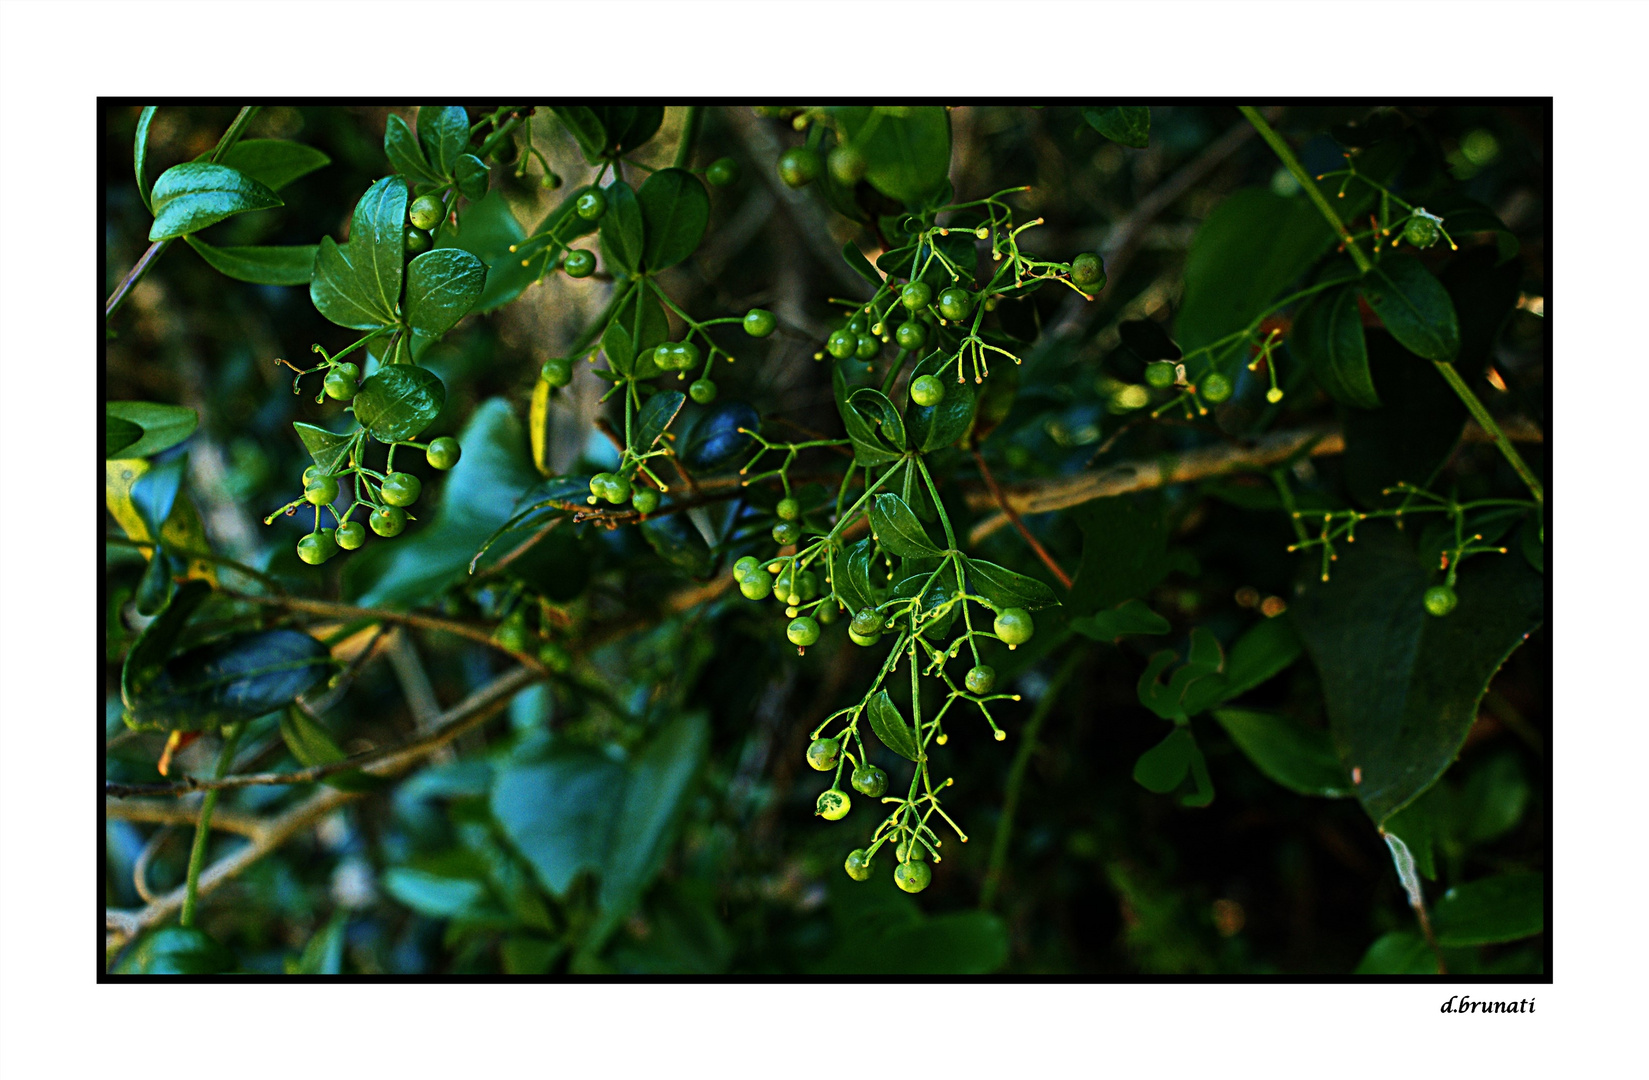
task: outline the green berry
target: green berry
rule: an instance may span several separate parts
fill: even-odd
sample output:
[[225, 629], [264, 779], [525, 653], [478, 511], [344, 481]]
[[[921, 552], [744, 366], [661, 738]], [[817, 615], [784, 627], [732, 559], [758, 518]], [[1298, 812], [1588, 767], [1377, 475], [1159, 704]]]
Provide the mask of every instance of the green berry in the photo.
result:
[[360, 548], [365, 541], [366, 531], [364, 526], [358, 521], [347, 521], [337, 527], [334, 538], [339, 547], [345, 550], [354, 550]]
[[421, 483], [417, 477], [409, 473], [391, 472], [385, 476], [380, 488], [383, 500], [391, 506], [402, 507], [412, 505], [418, 498], [421, 493]]
[[997, 637], [1012, 648], [1030, 640], [1034, 632], [1034, 625], [1029, 613], [1021, 608], [1009, 608], [999, 612], [994, 621], [994, 631]]
[[855, 352], [856, 358], [862, 361], [870, 361], [875, 359], [881, 351], [882, 343], [878, 338], [867, 333], [857, 333], [857, 348]]
[[818, 594], [819, 581], [817, 575], [809, 570], [804, 570], [792, 577], [790, 568], [786, 568], [779, 573], [773, 584], [776, 595], [781, 602], [792, 605], [803, 603], [813, 600]]
[[631, 498], [632, 492], [631, 480], [621, 475], [608, 473], [609, 479], [606, 485], [606, 489], [602, 496], [608, 503], [615, 504], [626, 502]]
[[897, 886], [905, 892], [914, 894], [923, 891], [931, 883], [932, 871], [926, 862], [912, 862], [899, 863], [895, 868], [894, 879]]
[[872, 798], [879, 798], [885, 793], [888, 781], [887, 774], [878, 767], [865, 763], [855, 768], [851, 775], [851, 785], [857, 791]]
[[856, 632], [850, 627], [848, 633], [849, 639], [855, 644], [862, 647], [869, 647], [875, 645], [880, 638], [880, 634], [874, 635], [862, 635]]
[[757, 571], [738, 581], [740, 591], [747, 599], [759, 601], [764, 599], [773, 591], [772, 578], [764, 571]]
[[575, 210], [579, 217], [587, 221], [595, 221], [600, 219], [605, 213], [607, 209], [607, 200], [603, 192], [598, 189], [591, 189], [580, 195], [575, 202]]
[[523, 617], [519, 613], [509, 617], [496, 628], [493, 634], [493, 640], [506, 650], [515, 653], [524, 653], [528, 644], [528, 634]]
[[736, 582], [742, 582], [753, 575], [761, 571], [760, 561], [753, 556], [748, 555], [737, 560], [733, 567], [733, 573]]
[[612, 473], [601, 472], [592, 476], [589, 482], [589, 488], [591, 495], [598, 499], [606, 499], [610, 482], [615, 478]]
[[806, 147], [796, 147], [783, 152], [778, 161], [778, 170], [782, 181], [791, 188], [801, 188], [815, 180], [819, 174], [821, 166], [818, 152]]
[[688, 392], [692, 400], [700, 404], [708, 404], [714, 401], [717, 395], [717, 384], [708, 378], [701, 378], [691, 383]]
[[814, 618], [807, 616], [799, 616], [792, 620], [787, 629], [787, 637], [791, 643], [801, 648], [815, 644], [818, 640], [821, 632], [819, 624]]
[[453, 437], [445, 436], [431, 440], [426, 450], [426, 460], [431, 467], [442, 471], [449, 470], [457, 464], [461, 455], [460, 443]]
[[901, 325], [896, 332], [895, 339], [900, 348], [912, 351], [920, 349], [927, 340], [927, 331], [925, 325], [920, 322], [912, 320]]
[[776, 318], [772, 312], [764, 309], [757, 308], [749, 310], [743, 320], [743, 327], [746, 333], [752, 337], [763, 338], [771, 335], [776, 330]]
[[540, 377], [553, 388], [559, 388], [567, 386], [570, 382], [572, 377], [572, 363], [570, 359], [559, 357], [552, 357], [541, 366]]
[[1232, 395], [1234, 388], [1230, 378], [1218, 372], [1213, 372], [1205, 377], [1200, 388], [1202, 395], [1208, 402], [1217, 404], [1228, 400]]
[[302, 475], [302, 484], [307, 485], [316, 476], [323, 475], [322, 471], [318, 465], [311, 465], [306, 467]]
[[1448, 615], [1457, 607], [1458, 597], [1454, 590], [1447, 585], [1437, 585], [1426, 589], [1423, 600], [1426, 609], [1432, 616], [1443, 617]]
[[1145, 381], [1149, 386], [1159, 389], [1164, 389], [1174, 385], [1177, 380], [1177, 366], [1171, 361], [1158, 361], [1150, 364], [1145, 368]]
[[835, 767], [840, 757], [841, 745], [836, 738], [820, 738], [812, 741], [807, 749], [806, 758], [810, 767], [817, 771], [829, 771]]
[[373, 532], [382, 537], [389, 538], [400, 534], [406, 526], [407, 518], [405, 511], [395, 507], [385, 507], [373, 511], [369, 517], [368, 523]]
[[636, 511], [644, 515], [652, 513], [658, 508], [660, 501], [659, 493], [654, 489], [637, 486], [634, 490], [631, 499], [631, 504]]
[[868, 168], [868, 164], [862, 152], [854, 146], [839, 143], [829, 154], [827, 162], [832, 178], [842, 185], [851, 187], [864, 178]]
[[855, 355], [858, 345], [857, 335], [851, 331], [844, 328], [834, 331], [828, 338], [826, 344], [826, 350], [830, 355], [839, 360], [845, 360]]
[[596, 259], [593, 253], [586, 249], [575, 249], [568, 252], [563, 262], [563, 269], [568, 277], [578, 279], [589, 277], [596, 270]]
[[964, 681], [966, 689], [971, 693], [977, 695], [989, 694], [994, 688], [996, 677], [994, 669], [987, 665], [977, 665], [968, 671]]
[[774, 525], [771, 533], [773, 541], [781, 547], [795, 543], [801, 538], [802, 528], [798, 522], [782, 521]]
[[1439, 226], [1432, 218], [1416, 215], [1410, 217], [1403, 231], [1403, 238], [1413, 245], [1420, 248], [1429, 248], [1437, 242], [1440, 236]]
[[710, 185], [716, 187], [729, 187], [740, 179], [741, 170], [736, 160], [730, 157], [723, 157], [712, 163], [706, 170], [705, 177]]
[[540, 180], [540, 186], [545, 190], [558, 190], [563, 184], [563, 178], [558, 174], [553, 171], [547, 171]]
[[863, 848], [851, 851], [846, 858], [844, 866], [847, 874], [853, 880], [862, 882], [870, 878], [872, 871], [871, 860]]
[[490, 169], [478, 156], [467, 153], [460, 156], [454, 164], [454, 174], [460, 194], [465, 198], [473, 202], [484, 198], [489, 188]]
[[1102, 260], [1094, 253], [1084, 253], [1077, 256], [1072, 262], [1071, 277], [1072, 283], [1087, 291], [1096, 292], [1104, 287], [1107, 279]]
[[414, 227], [423, 230], [430, 230], [444, 217], [444, 208], [442, 202], [434, 195], [427, 194], [415, 198], [409, 206], [408, 217]]
[[339, 486], [336, 479], [330, 476], [318, 475], [311, 478], [305, 485], [304, 497], [306, 501], [315, 506], [320, 506], [329, 504], [337, 498], [339, 493]]
[[880, 636], [883, 631], [884, 617], [872, 609], [866, 609], [856, 613], [850, 623], [850, 632], [856, 633], [862, 637], [874, 638]]
[[429, 250], [432, 245], [432, 239], [430, 233], [424, 230], [409, 226], [404, 230], [404, 246], [405, 254], [409, 257], [415, 256]]
[[927, 859], [927, 851], [924, 845], [915, 841], [900, 841], [897, 845], [895, 851], [897, 861], [902, 863], [907, 862], [921, 862]]
[[839, 613], [838, 607], [833, 603], [827, 603], [818, 607], [815, 612], [815, 616], [822, 625], [831, 625], [837, 620]]
[[787, 497], [780, 500], [775, 509], [776, 516], [783, 521], [797, 521], [801, 516], [801, 507], [798, 500], [792, 497]]
[[902, 288], [900, 295], [900, 301], [907, 310], [914, 312], [922, 310], [932, 302], [933, 290], [927, 283], [920, 281], [915, 281], [907, 284]]
[[320, 565], [337, 553], [338, 547], [331, 530], [324, 530], [320, 532], [304, 536], [297, 544], [297, 552], [300, 559], [308, 565]]
[[932, 375], [922, 375], [912, 381], [910, 387], [910, 398], [916, 404], [923, 407], [930, 407], [939, 404], [945, 396], [945, 387], [942, 381]]
[[941, 291], [938, 298], [938, 305], [941, 315], [948, 321], [955, 322], [964, 318], [971, 312], [973, 301], [972, 294], [964, 288], [953, 286]]
[[540, 647], [537, 654], [539, 662], [554, 673], [563, 674], [571, 668], [573, 659], [571, 655], [563, 645], [553, 641], [546, 641]]
[[834, 788], [821, 793], [816, 804], [816, 815], [831, 821], [839, 820], [847, 815], [851, 808], [851, 798], [844, 793]]

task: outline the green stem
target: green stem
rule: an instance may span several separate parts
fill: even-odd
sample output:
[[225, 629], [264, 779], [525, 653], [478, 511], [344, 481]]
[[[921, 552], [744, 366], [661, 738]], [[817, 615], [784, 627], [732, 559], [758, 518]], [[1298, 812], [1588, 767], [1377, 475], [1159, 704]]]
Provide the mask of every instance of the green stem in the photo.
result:
[[[185, 893], [180, 916], [180, 925], [186, 928], [193, 925], [198, 896], [199, 880], [204, 865], [211, 819], [221, 791], [215, 789], [207, 792], [204, 797], [188, 864]], [[242, 730], [242, 724], [227, 725], [224, 730], [224, 740], [214, 772], [214, 779], [222, 780], [229, 771]]]
[[1537, 478], [1483, 404], [1450, 362], [1434, 361], [1434, 365], [1460, 398], [1476, 421], [1488, 432], [1514, 470], [1523, 481], [1537, 502], [1544, 505], [1544, 490], [1542, 482]]
[[1009, 843], [1018, 800], [1030, 759], [1036, 748], [1036, 738], [1043, 723], [1066, 684], [1074, 674], [1087, 651], [1079, 648], [1072, 651], [1053, 678], [1033, 711], [1024, 731], [1019, 749], [1011, 766], [1005, 790], [1002, 813], [996, 830], [980, 903], [981, 910], [988, 911], [992, 908], [999, 890], [1007, 857]]
[[702, 106], [693, 105], [687, 107], [681, 137], [673, 163], [675, 168], [687, 168], [689, 163], [702, 126], [703, 113]]
[[261, 106], [246, 106], [241, 109], [214, 148], [210, 161], [216, 163], [238, 142], [252, 121], [261, 109]]

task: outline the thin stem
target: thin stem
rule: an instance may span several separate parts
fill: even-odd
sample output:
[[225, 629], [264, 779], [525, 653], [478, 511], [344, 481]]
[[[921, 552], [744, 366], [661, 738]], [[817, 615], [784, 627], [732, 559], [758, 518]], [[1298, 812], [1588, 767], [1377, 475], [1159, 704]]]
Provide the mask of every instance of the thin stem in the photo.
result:
[[1252, 106], [1238, 106], [1239, 110], [1276, 154], [1340, 238], [1360, 271], [1366, 273], [1374, 264], [1360, 248], [1312, 178], [1305, 170], [1286, 142]]
[[689, 163], [702, 126], [703, 112], [702, 106], [693, 105], [687, 107], [681, 137], [673, 163], [675, 168], [687, 168]]
[[1482, 428], [1487, 432], [1538, 503], [1544, 504], [1544, 489], [1541, 482], [1521, 457], [1507, 436], [1451, 363], [1442, 361], [1434, 361], [1434, 365], [1453, 389]]
[[1073, 587], [1073, 581], [1023, 523], [1022, 519], [1009, 503], [990, 471], [980, 450], [975, 447], [973, 454], [982, 477], [995, 502], [1043, 563], [1068, 591]]
[[[204, 865], [210, 832], [211, 818], [220, 794], [219, 790], [209, 790], [204, 797], [189, 859], [185, 890], [179, 924], [185, 927], [193, 925], [201, 871]], [[214, 772], [214, 780], [222, 780], [229, 771], [244, 726], [238, 723], [229, 725], [224, 730], [224, 740]]]
[[202, 561], [227, 568], [257, 581], [277, 594], [284, 594], [285, 590], [278, 581], [270, 576], [234, 560], [208, 552], [180, 548], [168, 543], [137, 540], [120, 536], [105, 536], [105, 544], [138, 549], [152, 550], [158, 547], [179, 558]]
[[154, 242], [117, 286], [106, 302], [105, 314], [106, 318], [113, 315], [122, 305], [130, 292], [144, 277], [167, 248], [173, 243], [173, 238]]

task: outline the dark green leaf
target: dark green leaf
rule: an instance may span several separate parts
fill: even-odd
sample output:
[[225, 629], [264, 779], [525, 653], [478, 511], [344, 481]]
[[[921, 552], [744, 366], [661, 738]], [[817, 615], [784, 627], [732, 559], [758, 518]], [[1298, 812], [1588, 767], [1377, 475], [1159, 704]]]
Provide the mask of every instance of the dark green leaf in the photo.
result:
[[191, 579], [179, 586], [166, 606], [141, 633], [128, 652], [121, 672], [121, 696], [127, 713], [126, 720], [129, 726], [139, 726], [132, 713], [134, 702], [148, 694], [157, 681], [167, 659], [173, 651], [188, 620], [213, 590], [207, 582]]
[[1192, 790], [1181, 795], [1180, 800], [1182, 805], [1195, 808], [1206, 807], [1214, 800], [1215, 793], [1202, 750], [1193, 742], [1191, 750], [1190, 771], [1193, 785]]
[[1083, 555], [1068, 604], [1074, 615], [1084, 615], [1115, 606], [1123, 600], [1142, 595], [1166, 577], [1174, 564], [1166, 552], [1167, 530], [1159, 505], [1153, 501], [1138, 503], [1123, 495], [1095, 500], [1079, 507], [1072, 514], [1083, 533]]
[[292, 182], [330, 163], [330, 158], [318, 149], [296, 142], [278, 139], [244, 139], [237, 142], [219, 159], [219, 163], [234, 168], [276, 192]]
[[173, 238], [197, 231], [233, 215], [284, 205], [282, 200], [265, 185], [228, 166], [199, 162], [190, 162], [171, 167], [157, 179], [151, 194], [151, 206], [156, 218], [148, 236], [151, 242]]
[[678, 264], [692, 254], [702, 240], [708, 223], [710, 208], [709, 196], [700, 180], [691, 173], [679, 168], [665, 168], [651, 174], [643, 184], [636, 196], [642, 217], [644, 241], [642, 263], [647, 269], [656, 271]]
[[1230, 700], [1265, 682], [1293, 664], [1302, 651], [1302, 645], [1291, 621], [1286, 615], [1263, 619], [1235, 641], [1225, 670], [1226, 678], [1225, 699]]
[[310, 284], [319, 249], [318, 245], [215, 247], [190, 234], [184, 239], [212, 267], [230, 278], [256, 284], [296, 286]]
[[1487, 683], [1508, 655], [1540, 624], [1544, 607], [1544, 581], [1519, 558], [1484, 555], [1462, 564], [1455, 587], [1459, 602], [1455, 612], [1441, 619], [1427, 614], [1420, 599], [1434, 578], [1434, 567], [1422, 564], [1402, 533], [1371, 523], [1359, 529], [1357, 543], [1343, 547], [1330, 582], [1306, 581], [1289, 612], [1321, 677], [1336, 747], [1347, 770], [1360, 769], [1359, 798], [1378, 825], [1430, 787], [1458, 754]]
[[469, 139], [469, 124], [466, 111], [460, 106], [435, 107], [420, 107], [417, 118], [417, 130], [419, 143], [432, 170], [443, 180], [451, 178], [459, 156], [463, 153]]
[[870, 700], [865, 713], [871, 729], [880, 741], [890, 750], [908, 760], [917, 761], [921, 758], [920, 745], [913, 727], [905, 720], [885, 690], [877, 692]]
[[542, 762], [505, 768], [498, 774], [491, 796], [492, 813], [509, 841], [529, 863], [546, 889], [555, 897], [564, 897], [580, 873], [601, 870], [609, 849], [612, 828], [624, 789], [625, 767], [597, 754], [572, 750], [556, 753]]
[[384, 367], [363, 382], [354, 400], [356, 418], [374, 438], [384, 444], [415, 438], [437, 417], [446, 400], [445, 386], [433, 372], [411, 364], [397, 364]]
[[415, 332], [433, 339], [442, 336], [475, 306], [483, 292], [487, 268], [478, 257], [460, 248], [442, 248], [426, 252], [411, 260], [406, 267], [406, 304], [407, 322]]
[[630, 332], [616, 319], [608, 327], [602, 336], [602, 351], [613, 371], [622, 375], [629, 375], [634, 368], [635, 352]]
[[280, 733], [285, 744], [299, 764], [308, 767], [329, 765], [344, 760], [347, 756], [334, 740], [326, 727], [293, 704], [283, 713], [280, 723]]
[[853, 391], [849, 398], [849, 406], [858, 412], [879, 436], [883, 444], [895, 449], [903, 449], [906, 444], [906, 433], [902, 417], [889, 398], [878, 389], [866, 387]]
[[931, 542], [922, 526], [908, 505], [895, 494], [882, 493], [875, 496], [869, 511], [869, 515], [873, 531], [883, 549], [895, 555], [910, 557], [938, 556], [942, 551]]
[[607, 106], [599, 111], [606, 134], [604, 153], [608, 156], [625, 154], [643, 145], [653, 137], [662, 125], [664, 110], [662, 106], [652, 105], [635, 106]]
[[454, 174], [460, 193], [473, 203], [482, 199], [489, 193], [491, 171], [487, 164], [474, 154], [466, 153], [459, 156], [455, 165]]
[[[560, 247], [554, 244], [534, 244], [517, 253], [509, 249], [520, 244], [528, 235], [516, 218], [502, 192], [495, 189], [482, 199], [471, 203], [460, 216], [456, 230], [443, 230], [437, 248], [456, 247], [470, 252], [482, 260], [487, 269], [483, 292], [473, 310], [480, 312], [492, 311], [515, 299], [545, 272], [552, 255], [559, 255]], [[594, 226], [572, 213], [574, 196], [587, 189], [580, 187], [548, 216], [534, 235], [554, 230], [565, 240], [594, 230]]]
[[325, 974], [332, 975], [341, 974], [345, 940], [345, 930], [348, 920], [348, 911], [339, 909], [323, 928], [314, 935], [306, 945], [297, 964], [297, 974], [316, 975]]
[[1166, 794], [1176, 789], [1185, 778], [1196, 748], [1195, 739], [1187, 727], [1176, 726], [1160, 743], [1148, 750], [1137, 760], [1133, 773], [1134, 780], [1155, 794]]
[[133, 700], [127, 702], [128, 711], [136, 725], [188, 731], [201, 730], [250, 719], [281, 708], [327, 677], [332, 668], [328, 649], [313, 637], [293, 630], [279, 629], [231, 635], [189, 650], [166, 661], [154, 677]]
[[1469, 777], [1459, 797], [1456, 810], [1460, 839], [1468, 843], [1486, 843], [1497, 839], [1514, 829], [1522, 819], [1532, 792], [1515, 755], [1502, 753], [1475, 769]]
[[976, 592], [1000, 607], [1017, 607], [1029, 610], [1060, 605], [1058, 600], [1050, 587], [1040, 580], [1015, 573], [990, 562], [964, 557], [971, 591]]
[[977, 408], [978, 390], [974, 384], [955, 380], [949, 356], [937, 349], [916, 366], [912, 373], [912, 379], [924, 375], [932, 375], [942, 380], [945, 386], [945, 397], [935, 406], [920, 406], [913, 402], [908, 405], [905, 417], [911, 444], [926, 453], [953, 444], [965, 436], [974, 423]]
[[608, 207], [599, 224], [600, 242], [607, 261], [632, 276], [641, 268], [645, 234], [641, 207], [634, 192], [626, 182], [615, 180], [604, 189]]
[[1082, 109], [1084, 118], [1092, 128], [1111, 141], [1125, 146], [1143, 149], [1147, 147], [1150, 127], [1150, 109], [1144, 106], [1111, 106], [1107, 107], [1086, 107]]
[[135, 445], [144, 435], [143, 429], [136, 424], [116, 416], [106, 414], [105, 423], [105, 437], [106, 459], [118, 458], [126, 448]]
[[[393, 323], [398, 312], [405, 258], [404, 237], [408, 198], [406, 181], [398, 175], [378, 180], [360, 199], [353, 214], [347, 252], [348, 263], [354, 270], [361, 294], [369, 298], [372, 310], [380, 316], [379, 324]], [[326, 246], [323, 241], [323, 259]]]
[[832, 364], [833, 386], [837, 408], [855, 452], [855, 464], [866, 467], [897, 460], [901, 455], [890, 447], [879, 435], [878, 427], [850, 403], [850, 392], [840, 365]]
[[1483, 945], [1512, 941], [1542, 933], [1545, 928], [1545, 877], [1537, 873], [1510, 873], [1479, 880], [1451, 888], [1436, 903], [1431, 920], [1440, 945], [1451, 947]]
[[[874, 916], [845, 919], [837, 915], [839, 931], [831, 952], [812, 969], [820, 974], [853, 976], [884, 975], [903, 977], [939, 975], [975, 975], [991, 973], [1002, 967], [1009, 958], [1009, 934], [1000, 917], [980, 911], [966, 911], [928, 917], [913, 909], [900, 918], [878, 910]], [[911, 898], [896, 895], [889, 897], [895, 904], [915, 906]], [[888, 856], [878, 855], [877, 867]]]
[[1544, 573], [1544, 543], [1542, 537], [1541, 519], [1539, 513], [1531, 513], [1520, 530], [1519, 542], [1522, 553], [1531, 566], [1538, 572]]
[[1380, 404], [1369, 369], [1368, 354], [1359, 307], [1357, 289], [1347, 286], [1328, 291], [1311, 302], [1296, 319], [1288, 337], [1289, 348], [1308, 368], [1319, 385], [1338, 402], [1366, 409], [1378, 408]]
[[157, 107], [149, 106], [142, 109], [139, 116], [134, 139], [134, 167], [137, 186], [140, 197], [146, 208], [151, 209], [149, 193], [150, 189], [146, 177], [146, 164], [148, 133]]
[[171, 592], [175, 565], [171, 556], [164, 549], [153, 551], [134, 596], [134, 606], [139, 615], [153, 616], [163, 608]]
[[582, 106], [552, 106], [551, 110], [573, 134], [587, 162], [593, 165], [599, 162], [607, 144], [608, 137], [603, 123], [592, 109]]
[[854, 242], [849, 241], [842, 247], [842, 255], [844, 259], [851, 268], [873, 286], [879, 288], [883, 281]]
[[119, 974], [152, 975], [194, 975], [227, 973], [235, 970], [236, 962], [232, 953], [200, 929], [193, 927], [167, 926], [156, 930], [140, 941], [117, 969]]
[[354, 441], [354, 435], [340, 435], [312, 425], [294, 421], [293, 426], [316, 465], [324, 473], [330, 475], [339, 473], [344, 466], [349, 449]]
[[1437, 975], [1438, 971], [1436, 956], [1420, 934], [1408, 931], [1391, 931], [1373, 942], [1353, 973], [1361, 975]]
[[363, 285], [350, 261], [350, 254], [346, 248], [338, 245], [329, 237], [323, 237], [319, 245], [310, 281], [310, 298], [318, 312], [332, 323], [352, 329], [371, 330], [394, 324], [397, 319], [396, 310], [378, 308], [375, 291], [370, 291]]
[[848, 601], [855, 612], [878, 606], [886, 594], [884, 575], [879, 564], [874, 540], [867, 537], [848, 547], [846, 561], [846, 573], [843, 579], [837, 583], [837, 589]]
[[742, 402], [724, 401], [711, 406], [694, 425], [681, 452], [681, 458], [689, 469], [698, 473], [715, 472], [743, 459], [755, 444], [755, 440], [748, 432], [759, 430], [760, 418], [752, 407]]
[[[651, 285], [644, 279], [635, 289], [631, 290], [614, 315], [613, 324], [623, 326], [629, 334], [635, 354], [638, 358], [669, 338], [669, 321]], [[637, 322], [639, 311], [639, 327]]]
[[1283, 716], [1243, 709], [1217, 708], [1212, 714], [1238, 747], [1265, 776], [1284, 787], [1303, 795], [1327, 797], [1349, 797], [1355, 792], [1335, 753], [1328, 732], [1305, 727]]
[[830, 109], [840, 125], [839, 133], [863, 154], [867, 165], [865, 180], [884, 195], [908, 204], [920, 203], [948, 183], [951, 152], [950, 116], [943, 106], [840, 106]]
[[1098, 641], [1113, 641], [1126, 634], [1164, 634], [1169, 632], [1171, 624], [1139, 600], [1130, 599], [1115, 607], [1087, 616], [1071, 619], [1069, 625], [1072, 630]]
[[1367, 272], [1360, 283], [1361, 292], [1387, 329], [1398, 342], [1420, 357], [1436, 361], [1452, 361], [1460, 350], [1460, 330], [1453, 304], [1446, 289], [1417, 259], [1403, 254], [1386, 257]]
[[686, 399], [685, 395], [678, 391], [669, 390], [659, 392], [649, 397], [637, 413], [637, 436], [632, 451], [638, 454], [644, 454], [652, 449], [679, 413]]
[[708, 576], [713, 563], [713, 556], [703, 536], [684, 513], [660, 516], [652, 516], [640, 523], [638, 527], [643, 537], [660, 557], [676, 568], [694, 577]]
[[390, 165], [397, 173], [402, 174], [411, 182], [431, 185], [440, 183], [441, 179], [430, 166], [410, 126], [398, 116], [391, 114], [387, 120], [384, 141], [384, 150]]
[[106, 418], [111, 425], [117, 420], [134, 425], [141, 429], [142, 437], [135, 443], [123, 447], [119, 455], [124, 458], [142, 458], [152, 456], [180, 443], [191, 435], [198, 425], [198, 414], [192, 409], [183, 406], [131, 401], [112, 401], [104, 403]]

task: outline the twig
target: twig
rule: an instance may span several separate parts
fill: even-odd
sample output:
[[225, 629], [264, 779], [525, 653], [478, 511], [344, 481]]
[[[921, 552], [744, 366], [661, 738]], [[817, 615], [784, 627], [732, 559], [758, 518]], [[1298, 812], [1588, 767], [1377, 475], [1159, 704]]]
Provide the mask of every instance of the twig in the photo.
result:
[[276, 579], [262, 572], [229, 558], [211, 553], [182, 548], [163, 542], [157, 545], [154, 541], [137, 540], [123, 536], [105, 535], [105, 544], [118, 546], [152, 550], [158, 546], [170, 554], [189, 560], [199, 560], [230, 569], [257, 581], [278, 594], [285, 593], [284, 589]]
[[[105, 816], [111, 820], [124, 820], [147, 824], [176, 825], [194, 825], [200, 820], [200, 807], [187, 806], [175, 801], [164, 802], [160, 801], [105, 798]], [[256, 816], [221, 810], [213, 815], [210, 826], [215, 829], [255, 838], [264, 827], [264, 822]]]
[[1007, 500], [990, 471], [981, 451], [975, 447], [973, 454], [982, 477], [996, 503], [1039, 558], [1068, 591], [1074, 586], [1072, 580], [1037, 539], [1029, 532], [1018, 513]]

